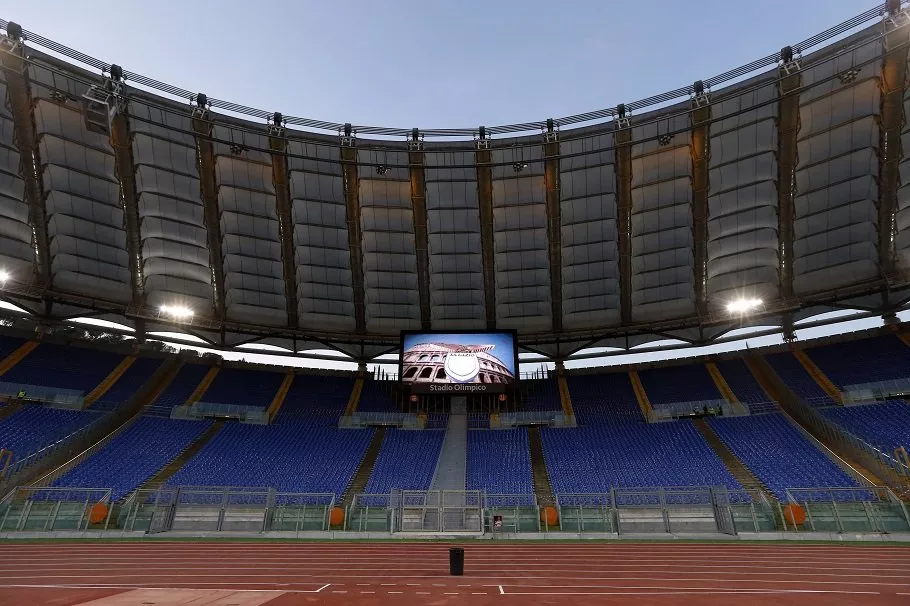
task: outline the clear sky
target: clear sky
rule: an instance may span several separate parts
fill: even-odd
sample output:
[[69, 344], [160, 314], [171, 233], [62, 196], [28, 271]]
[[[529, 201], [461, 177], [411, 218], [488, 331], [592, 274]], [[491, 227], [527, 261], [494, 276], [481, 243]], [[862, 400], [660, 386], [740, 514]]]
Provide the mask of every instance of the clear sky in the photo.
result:
[[209, 96], [288, 115], [332, 121], [407, 128], [468, 127], [542, 120], [610, 107], [690, 84], [775, 52], [880, 4], [883, 0], [664, 0], [621, 2], [617, 0], [291, 0], [158, 0], [150, 3], [137, 0], [6, 0], [0, 4], [0, 16], [46, 37], [126, 69]]
[[[288, 115], [339, 122], [408, 128], [468, 127], [543, 120], [630, 102], [713, 76], [792, 45], [875, 6], [884, 0], [661, 0], [622, 2], [615, 0], [296, 0], [209, 0], [141, 2], [137, 0], [7, 0], [0, 5], [0, 16], [46, 37], [125, 69], [209, 96]], [[642, 354], [574, 363], [578, 365], [630, 362], [676, 354]], [[780, 343], [777, 336], [712, 347], [710, 351]], [[235, 352], [225, 357], [281, 364], [281, 359]], [[831, 328], [798, 331], [800, 339], [824, 335]], [[840, 330], [881, 325], [880, 319], [834, 328]], [[348, 363], [316, 362], [317, 366], [349, 368]], [[708, 352], [689, 349], [684, 355]]]

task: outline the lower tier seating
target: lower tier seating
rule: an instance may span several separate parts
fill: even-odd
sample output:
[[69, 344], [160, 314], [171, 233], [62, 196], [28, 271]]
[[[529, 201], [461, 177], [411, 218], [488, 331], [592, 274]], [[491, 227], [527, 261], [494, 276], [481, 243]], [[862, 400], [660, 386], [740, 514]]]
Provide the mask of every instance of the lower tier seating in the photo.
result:
[[857, 483], [821, 451], [782, 415], [775, 414], [744, 417], [715, 418], [708, 421], [719, 437], [736, 456], [781, 500], [786, 499], [786, 488], [842, 487], [857, 487]]
[[212, 421], [176, 420], [152, 417], [140, 417], [102, 449], [78, 465], [53, 483], [56, 487], [113, 488], [112, 499], [116, 501], [139, 487], [184, 450], [210, 425]]
[[373, 434], [373, 429], [351, 430], [313, 426], [305, 422], [287, 422], [275, 425], [255, 425], [229, 423], [168, 481], [169, 486], [224, 486], [266, 488], [272, 487], [284, 492], [331, 493], [341, 497], [356, 471]]
[[512, 495], [533, 493], [532, 469], [528, 441], [528, 434], [525, 428], [502, 430], [473, 430], [468, 432], [466, 488], [470, 490], [481, 490], [491, 494]]
[[910, 405], [903, 400], [865, 405], [827, 408], [822, 410], [823, 414], [832, 421], [840, 425], [850, 433], [889, 454], [901, 445], [910, 450]]
[[554, 493], [559, 494], [602, 493], [609, 492], [612, 487], [686, 487], [725, 486], [732, 489], [740, 489], [739, 485], [693, 425], [687, 422], [675, 422], [648, 424], [642, 422], [563, 429], [545, 429], [541, 432], [546, 463]]
[[388, 494], [392, 489], [413, 490], [426, 490], [430, 487], [435, 471], [444, 438], [446, 432], [440, 430], [414, 431], [391, 429], [387, 434], [364, 492], [377, 495]]
[[100, 413], [90, 411], [66, 410], [37, 405], [27, 405], [0, 422], [0, 448], [4, 448], [13, 452], [13, 461], [17, 461], [65, 437], [99, 418]]

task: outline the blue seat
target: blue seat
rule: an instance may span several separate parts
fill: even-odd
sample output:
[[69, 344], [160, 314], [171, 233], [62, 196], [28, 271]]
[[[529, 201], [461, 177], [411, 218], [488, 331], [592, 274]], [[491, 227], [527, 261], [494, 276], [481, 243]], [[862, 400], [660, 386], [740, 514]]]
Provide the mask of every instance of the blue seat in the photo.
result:
[[[425, 431], [410, 431], [392, 428], [386, 435], [370, 477], [364, 490], [365, 493], [377, 495], [388, 494], [392, 489], [409, 490], [428, 490], [433, 478], [446, 431], [433, 430]], [[375, 505], [379, 502], [367, 502], [366, 505]]]
[[834, 404], [828, 395], [808, 373], [797, 358], [791, 352], [782, 352], [774, 354], [767, 355], [766, 359], [780, 379], [798, 396], [803, 399], [810, 405], [816, 407], [826, 406]]
[[850, 433], [866, 441], [889, 455], [897, 448], [903, 446], [910, 450], [910, 406], [902, 399], [880, 403], [844, 407], [838, 406], [823, 409], [822, 413], [831, 420], [840, 425]]
[[466, 488], [470, 490], [481, 490], [491, 494], [499, 494], [508, 495], [533, 493], [532, 469], [528, 441], [528, 434], [525, 428], [502, 430], [473, 430], [468, 432]]
[[281, 491], [307, 493], [331, 493], [341, 497], [356, 471], [373, 434], [373, 429], [351, 430], [314, 426], [304, 421], [289, 421], [274, 425], [252, 425], [230, 422], [168, 481], [169, 486], [203, 486], [272, 487]]
[[222, 368], [202, 396], [200, 401], [225, 404], [232, 404], [255, 407], [266, 408], [270, 405], [280, 387], [285, 375], [279, 372], [238, 368]]
[[739, 401], [747, 406], [751, 414], [758, 414], [775, 411], [777, 407], [755, 378], [746, 364], [742, 359], [719, 360], [716, 365], [729, 386]]
[[681, 402], [697, 402], [723, 399], [707, 369], [703, 364], [691, 364], [682, 366], [673, 366], [640, 370], [638, 374], [652, 407], [658, 409], [665, 405]]
[[27, 405], [0, 422], [0, 447], [13, 451], [14, 461], [19, 460], [71, 434], [99, 418], [100, 412], [56, 409], [39, 405]]
[[780, 413], [766, 415], [726, 418], [713, 418], [709, 422], [715, 432], [734, 454], [780, 499], [786, 499], [786, 488], [855, 487], [859, 485], [811, 442]]
[[113, 488], [112, 500], [119, 500], [140, 486], [182, 452], [210, 425], [212, 421], [175, 420], [152, 417], [141, 417], [103, 448], [55, 481], [52, 486], [63, 487], [96, 488]]

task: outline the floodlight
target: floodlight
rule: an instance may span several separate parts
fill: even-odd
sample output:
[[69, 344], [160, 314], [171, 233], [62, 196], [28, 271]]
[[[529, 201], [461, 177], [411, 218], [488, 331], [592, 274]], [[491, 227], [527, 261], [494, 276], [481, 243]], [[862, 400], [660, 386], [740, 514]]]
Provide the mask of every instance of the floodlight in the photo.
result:
[[185, 320], [191, 318], [195, 312], [187, 307], [178, 305], [162, 305], [158, 310], [163, 314], [169, 316], [177, 320]]
[[4, 270], [0, 270], [0, 286], [2, 286], [11, 278], [11, 274], [8, 271]]
[[727, 305], [727, 312], [734, 314], [744, 314], [756, 309], [762, 305], [762, 300], [753, 298], [749, 299], [744, 298], [729, 302]]

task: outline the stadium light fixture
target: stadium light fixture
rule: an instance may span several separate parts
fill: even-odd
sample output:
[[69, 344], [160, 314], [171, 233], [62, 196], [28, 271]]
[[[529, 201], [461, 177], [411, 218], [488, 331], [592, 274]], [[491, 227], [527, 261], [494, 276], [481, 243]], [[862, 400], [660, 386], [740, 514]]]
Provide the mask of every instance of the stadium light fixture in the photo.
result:
[[163, 314], [169, 316], [173, 319], [178, 320], [187, 320], [194, 315], [194, 311], [187, 307], [178, 305], [162, 305], [158, 310]]
[[759, 299], [753, 298], [748, 299], [744, 298], [732, 301], [727, 304], [727, 311], [732, 314], [744, 314], [754, 310], [761, 306], [763, 302]]
[[0, 270], [0, 287], [1, 287], [11, 278], [11, 274], [8, 271], [4, 270]]

